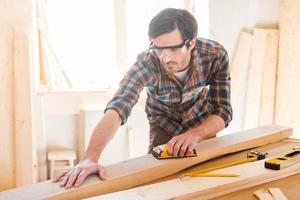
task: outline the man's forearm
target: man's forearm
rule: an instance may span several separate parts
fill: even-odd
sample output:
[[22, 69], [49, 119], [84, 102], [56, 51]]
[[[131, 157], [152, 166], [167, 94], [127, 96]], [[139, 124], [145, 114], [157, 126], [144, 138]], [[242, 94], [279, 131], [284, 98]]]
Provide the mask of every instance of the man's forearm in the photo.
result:
[[88, 159], [94, 162], [97, 162], [101, 153], [107, 144], [112, 138], [119, 127], [121, 123], [121, 119], [118, 113], [114, 110], [111, 109], [106, 111], [103, 117], [99, 123], [97, 125], [94, 130], [89, 143], [88, 147], [86, 151], [83, 159]]
[[198, 126], [189, 130], [188, 131], [188, 132], [199, 136], [199, 138], [198, 142], [202, 141], [203, 140], [208, 139], [215, 136], [221, 130], [225, 128], [225, 124], [223, 119], [220, 116], [216, 115], [212, 115], [208, 117]]

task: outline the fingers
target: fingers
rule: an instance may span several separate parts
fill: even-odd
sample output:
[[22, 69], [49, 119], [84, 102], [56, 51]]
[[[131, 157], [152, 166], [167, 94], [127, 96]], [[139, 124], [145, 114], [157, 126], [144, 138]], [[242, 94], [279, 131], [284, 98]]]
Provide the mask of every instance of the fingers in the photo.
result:
[[186, 142], [184, 143], [183, 143], [179, 151], [179, 156], [183, 156], [186, 155], [188, 148], [190, 145]]
[[65, 187], [66, 184], [69, 179], [70, 174], [72, 174], [72, 170], [71, 170], [62, 177], [61, 178], [59, 185], [61, 187]]
[[71, 170], [67, 170], [58, 174], [53, 178], [52, 182], [56, 182], [60, 180], [63, 176], [69, 172]]
[[181, 136], [176, 136], [169, 141], [167, 145], [168, 146], [168, 150], [171, 155], [178, 156], [191, 155], [193, 154], [193, 150], [196, 145], [196, 144], [192, 139], [192, 138], [187, 137], [184, 135], [179, 135]]
[[68, 180], [65, 186], [66, 189], [71, 189], [69, 188], [73, 187], [74, 184], [77, 179], [79, 174], [80, 174], [81, 170], [77, 169], [75, 169], [69, 176]]
[[172, 155], [174, 155], [173, 150], [174, 146], [176, 142], [175, 136], [174, 138], [173, 138], [167, 143], [168, 153]]
[[74, 185], [74, 187], [79, 187], [83, 182], [89, 174], [86, 170], [82, 170], [78, 176], [76, 181]]
[[186, 155], [190, 156], [194, 154], [194, 151], [195, 145], [191, 145], [187, 148]]
[[74, 187], [78, 187], [83, 183], [87, 176], [91, 175], [92, 174], [98, 174], [99, 178], [103, 180], [107, 179], [106, 178], [106, 174], [105, 170], [102, 166], [98, 165], [98, 163], [87, 160], [84, 160], [70, 170], [61, 173], [56, 176], [53, 180], [53, 182], [59, 182], [59, 186], [68, 189], [74, 186]]
[[173, 147], [173, 154], [171, 155], [178, 156], [179, 156], [179, 153], [182, 146], [182, 142], [180, 141], [176, 141], [175, 145]]

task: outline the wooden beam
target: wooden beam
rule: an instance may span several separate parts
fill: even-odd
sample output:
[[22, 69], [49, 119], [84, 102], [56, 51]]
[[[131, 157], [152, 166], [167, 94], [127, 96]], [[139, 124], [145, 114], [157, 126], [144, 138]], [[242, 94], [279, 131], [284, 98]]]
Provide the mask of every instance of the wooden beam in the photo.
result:
[[[223, 196], [224, 194], [228, 194], [232, 192], [251, 187], [276, 180], [299, 173], [300, 171], [300, 163], [289, 168], [285, 168], [284, 170], [270, 170], [265, 168], [264, 165], [265, 160], [264, 160], [243, 164], [214, 171], [210, 173], [230, 173], [239, 174], [239, 177], [188, 177], [181, 180], [178, 176], [172, 180], [170, 180], [145, 186], [139, 187], [124, 191], [100, 196], [88, 199], [90, 200], [100, 200], [104, 199], [108, 200], [117, 199], [181, 199], [187, 200], [194, 199], [210, 199]], [[268, 151], [270, 157], [291, 149], [295, 144], [292, 145], [288, 143]]]
[[300, 135], [300, 92], [299, 94], [300, 76], [299, 64], [300, 62], [300, 16], [300, 1], [290, 0], [280, 0], [279, 23], [280, 36], [279, 43], [279, 56], [278, 60], [277, 83], [276, 94], [275, 117], [275, 123], [278, 123], [291, 126], [294, 128], [296, 136], [299, 137]]
[[108, 178], [106, 181], [101, 181], [95, 176], [90, 176], [81, 187], [74, 189], [66, 190], [49, 181], [39, 183], [34, 185], [0, 193], [0, 198], [7, 199], [79, 199], [122, 190], [130, 188], [173, 174], [186, 168], [204, 161], [221, 156], [226, 154], [260, 146], [279, 141], [288, 137], [292, 134], [292, 129], [282, 126], [271, 125], [240, 132], [220, 137], [214, 138], [202, 142], [195, 148], [199, 156], [182, 159], [158, 160], [151, 155], [148, 155], [129, 160], [113, 165], [106, 167]]

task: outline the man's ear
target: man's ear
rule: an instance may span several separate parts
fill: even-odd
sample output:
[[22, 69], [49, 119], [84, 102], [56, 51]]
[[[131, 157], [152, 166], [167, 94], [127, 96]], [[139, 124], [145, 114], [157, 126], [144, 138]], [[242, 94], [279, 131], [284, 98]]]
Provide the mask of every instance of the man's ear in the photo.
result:
[[197, 38], [193, 38], [193, 39], [189, 41], [189, 44], [188, 49], [191, 50], [195, 47], [196, 39]]

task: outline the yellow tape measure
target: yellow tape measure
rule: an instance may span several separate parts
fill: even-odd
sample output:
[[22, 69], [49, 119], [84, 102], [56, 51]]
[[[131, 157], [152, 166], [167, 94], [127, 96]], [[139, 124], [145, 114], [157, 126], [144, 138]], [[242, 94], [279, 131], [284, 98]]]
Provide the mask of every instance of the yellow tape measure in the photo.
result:
[[298, 148], [293, 148], [293, 149], [278, 155], [279, 156], [277, 156], [266, 161], [265, 162], [265, 168], [276, 170], [279, 170], [295, 164], [300, 161], [300, 147], [296, 147]]

